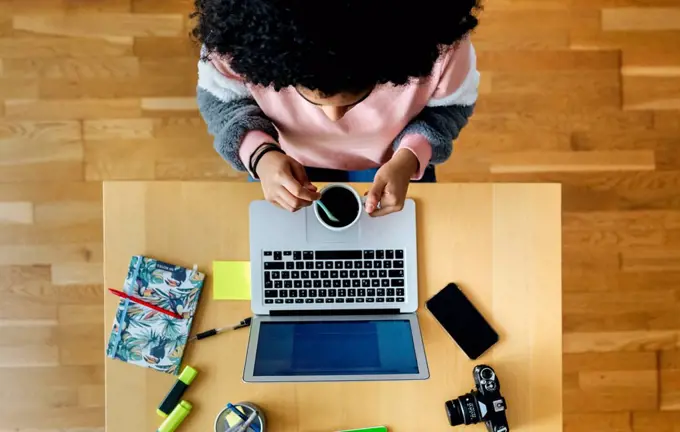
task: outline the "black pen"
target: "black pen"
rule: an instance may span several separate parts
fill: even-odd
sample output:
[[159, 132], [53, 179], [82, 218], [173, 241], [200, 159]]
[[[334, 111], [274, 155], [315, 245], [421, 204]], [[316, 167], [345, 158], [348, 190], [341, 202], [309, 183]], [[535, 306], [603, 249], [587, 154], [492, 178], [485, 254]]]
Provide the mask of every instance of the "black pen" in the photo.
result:
[[189, 341], [200, 340], [206, 338], [228, 331], [236, 330], [242, 328], [250, 326], [252, 319], [250, 316], [239, 323], [235, 325], [226, 327], [218, 328], [213, 329], [199, 333], [189, 339]]

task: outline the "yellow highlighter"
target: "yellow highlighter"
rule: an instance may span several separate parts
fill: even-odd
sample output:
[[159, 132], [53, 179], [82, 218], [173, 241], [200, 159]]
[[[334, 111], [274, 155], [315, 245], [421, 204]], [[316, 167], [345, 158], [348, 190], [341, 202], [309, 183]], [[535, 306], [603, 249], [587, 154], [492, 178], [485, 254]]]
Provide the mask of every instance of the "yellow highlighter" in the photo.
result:
[[186, 418], [192, 410], [192, 405], [188, 402], [183, 400], [179, 402], [179, 403], [157, 430], [157, 432], [175, 432]]
[[188, 387], [193, 381], [198, 374], [197, 370], [187, 365], [179, 376], [175, 384], [158, 407], [157, 414], [162, 417], [167, 418], [178, 405], [184, 393]]

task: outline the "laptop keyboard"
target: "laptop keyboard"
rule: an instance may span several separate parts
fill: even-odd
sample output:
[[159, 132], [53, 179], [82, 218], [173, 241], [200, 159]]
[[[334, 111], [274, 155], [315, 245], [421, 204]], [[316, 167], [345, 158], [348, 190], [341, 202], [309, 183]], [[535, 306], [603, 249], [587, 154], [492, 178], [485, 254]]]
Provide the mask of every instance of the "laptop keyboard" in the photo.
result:
[[264, 304], [319, 304], [323, 303], [346, 304], [405, 303], [405, 277], [404, 250], [398, 249], [380, 250], [296, 251], [263, 251]]

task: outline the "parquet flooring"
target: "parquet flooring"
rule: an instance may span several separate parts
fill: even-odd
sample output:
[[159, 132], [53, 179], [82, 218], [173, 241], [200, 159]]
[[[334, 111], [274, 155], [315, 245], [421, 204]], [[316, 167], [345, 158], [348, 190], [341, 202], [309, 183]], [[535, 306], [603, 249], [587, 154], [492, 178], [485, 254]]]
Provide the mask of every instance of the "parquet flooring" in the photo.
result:
[[[474, 39], [483, 76], [477, 112], [457, 143], [453, 158], [439, 170], [440, 181], [552, 181], [563, 183], [564, 373], [565, 432], [680, 432], [680, 0], [488, 0]], [[101, 181], [119, 179], [244, 181], [215, 155], [194, 101], [197, 49], [187, 38], [192, 0], [0, 0], [0, 389], [0, 432], [103, 431], [102, 244]]]

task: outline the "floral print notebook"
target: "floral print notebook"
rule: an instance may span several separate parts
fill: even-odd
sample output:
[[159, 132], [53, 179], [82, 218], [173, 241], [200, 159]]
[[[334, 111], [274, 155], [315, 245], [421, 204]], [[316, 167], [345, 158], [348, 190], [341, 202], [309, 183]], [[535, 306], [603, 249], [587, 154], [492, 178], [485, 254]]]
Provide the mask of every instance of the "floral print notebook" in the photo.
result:
[[204, 281], [205, 275], [195, 270], [173, 265], [142, 256], [132, 256], [123, 290], [128, 295], [145, 301], [161, 308], [178, 313], [184, 319], [178, 319], [125, 299], [120, 300], [106, 352], [108, 357], [175, 375], [179, 374], [181, 362]]

